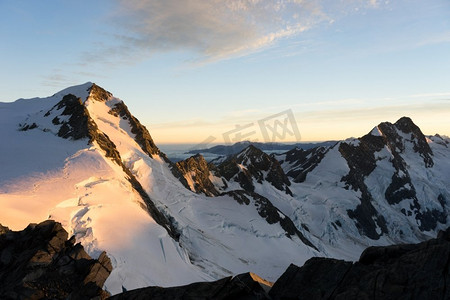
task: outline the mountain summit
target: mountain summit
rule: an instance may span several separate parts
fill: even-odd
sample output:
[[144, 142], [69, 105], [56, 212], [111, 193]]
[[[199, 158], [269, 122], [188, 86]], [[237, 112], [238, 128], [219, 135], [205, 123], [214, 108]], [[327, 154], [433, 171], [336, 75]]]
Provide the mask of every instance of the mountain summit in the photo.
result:
[[85, 247], [88, 254], [95, 259], [105, 250], [111, 261], [112, 271], [105, 283], [106, 290], [112, 294], [145, 286], [171, 286], [211, 280], [251, 271], [274, 282], [290, 264], [302, 265], [310, 257], [321, 256], [356, 261], [365, 247], [402, 243], [417, 243], [435, 236], [437, 232], [449, 226], [450, 139], [438, 135], [426, 137], [410, 118], [403, 117], [395, 123], [382, 122], [366, 135], [308, 149], [292, 149], [282, 154], [268, 154], [252, 145], [247, 145], [239, 153], [226, 157], [217, 164], [207, 163], [200, 154], [174, 164], [159, 150], [146, 127], [131, 113], [123, 101], [92, 82], [68, 88], [47, 98], [21, 99], [11, 103], [0, 103], [0, 137], [4, 142], [0, 147], [0, 221], [13, 230], [21, 230], [29, 224], [51, 219], [60, 222], [66, 231]]

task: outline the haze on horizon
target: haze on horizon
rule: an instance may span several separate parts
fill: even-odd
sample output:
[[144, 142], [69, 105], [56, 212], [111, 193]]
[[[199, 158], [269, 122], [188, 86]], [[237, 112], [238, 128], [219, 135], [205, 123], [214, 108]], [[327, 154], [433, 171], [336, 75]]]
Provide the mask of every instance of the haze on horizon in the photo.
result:
[[[280, 127], [288, 115], [288, 125], [295, 125], [301, 135], [280, 135], [274, 141], [280, 142], [332, 140], [364, 135], [380, 122], [387, 121], [394, 122], [402, 116], [410, 116], [425, 134], [450, 134], [450, 2], [443, 0], [409, 0], [389, 1], [367, 0], [322, 1], [300, 0], [207, 0], [164, 0], [62, 1], [0, 1], [0, 53], [3, 59], [0, 77], [0, 101], [7, 102], [22, 98], [49, 96], [66, 87], [92, 81], [124, 100], [132, 113], [148, 128], [156, 143], [222, 143], [233, 134], [233, 139], [265, 141], [263, 122], [277, 119]], [[237, 127], [244, 129], [236, 136]]]

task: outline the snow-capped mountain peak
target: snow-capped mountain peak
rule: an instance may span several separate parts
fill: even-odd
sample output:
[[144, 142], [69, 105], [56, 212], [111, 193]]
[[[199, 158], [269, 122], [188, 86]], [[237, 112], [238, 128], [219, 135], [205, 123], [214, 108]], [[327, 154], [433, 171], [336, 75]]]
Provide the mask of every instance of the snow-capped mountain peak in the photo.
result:
[[84, 103], [90, 94], [91, 89], [95, 84], [91, 82], [86, 82], [86, 83], [66, 88], [54, 94], [53, 96], [49, 97], [50, 98], [61, 98], [65, 96], [66, 95], [71, 94], [77, 97], [82, 99], [80, 100]]
[[250, 145], [237, 154], [230, 157], [226, 160], [218, 165], [215, 174], [217, 176], [222, 177], [229, 182], [237, 182], [245, 190], [251, 192], [255, 192], [255, 184], [262, 184], [266, 181], [278, 190], [283, 191], [287, 194], [292, 195], [289, 187], [291, 183], [278, 162], [273, 156], [270, 156], [259, 149], [252, 145]]

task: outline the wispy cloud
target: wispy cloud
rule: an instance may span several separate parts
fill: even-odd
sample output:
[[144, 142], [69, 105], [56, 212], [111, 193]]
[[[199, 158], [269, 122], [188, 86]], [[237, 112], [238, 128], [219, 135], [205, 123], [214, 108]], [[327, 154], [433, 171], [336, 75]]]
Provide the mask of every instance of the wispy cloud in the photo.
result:
[[334, 1], [326, 0], [320, 1], [312, 0], [160, 0], [117, 0], [117, 10], [113, 17], [121, 32], [117, 39], [118, 43], [114, 50], [107, 51], [136, 57], [137, 51], [141, 55], [150, 54], [158, 52], [186, 50], [192, 51], [198, 56], [198, 60], [211, 61], [248, 54], [275, 44], [278, 40], [292, 37], [312, 28], [323, 22], [332, 22], [337, 15], [353, 11], [355, 7], [368, 8], [373, 8], [378, 5], [376, 0], [356, 0]]
[[[405, 97], [410, 98], [428, 98], [445, 97], [450, 97], [450, 92], [440, 92], [436, 93], [429, 93], [415, 94], [407, 96]], [[447, 98], [446, 100], [448, 100]]]
[[59, 69], [53, 69], [51, 74], [44, 76], [41, 83], [45, 86], [54, 87], [58, 87], [58, 88], [67, 84], [70, 82], [70, 78], [67, 76], [63, 75], [61, 70]]
[[48, 74], [41, 76], [41, 84], [44, 86], [52, 87], [61, 89], [68, 86], [78, 84], [91, 78], [105, 78], [105, 76], [101, 74], [96, 73], [87, 71], [76, 71], [69, 74], [62, 69], [58, 68], [53, 68], [50, 74]]
[[448, 31], [446, 32], [438, 33], [434, 35], [426, 37], [415, 45], [417, 47], [427, 46], [430, 45], [446, 43], [450, 43], [450, 31]]
[[341, 109], [337, 108], [333, 109], [312, 111], [305, 113], [299, 113], [300, 119], [312, 119], [332, 121], [337, 120], [364, 120], [368, 118], [382, 120], [389, 117], [396, 116], [400, 117], [405, 115], [418, 114], [448, 114], [450, 111], [450, 104], [442, 100], [435, 100], [427, 103], [399, 104], [385, 105], [381, 105], [363, 108], [345, 109]]
[[[70, 62], [75, 66], [82, 69], [96, 65], [106, 66], [110, 70], [119, 66], [140, 62], [157, 53], [176, 51], [188, 53], [190, 61], [199, 64], [242, 56], [270, 48], [280, 56], [298, 55], [311, 50], [311, 43], [317, 46], [317, 41], [297, 39], [277, 50], [276, 46], [278, 41], [294, 37], [323, 23], [331, 24], [337, 18], [366, 9], [372, 9], [379, 6], [377, 0], [195, 0], [114, 0], [114, 10], [102, 18], [111, 24], [110, 32], [103, 32], [87, 51], [81, 53], [79, 60]], [[75, 76], [68, 77], [64, 72], [52, 72], [43, 79], [43, 85], [60, 86], [71, 84], [76, 80]], [[90, 74], [96, 76], [101, 74], [100, 70]]]
[[168, 122], [155, 124], [151, 124], [152, 128], [160, 129], [161, 128], [189, 128], [207, 126], [213, 125], [215, 123], [208, 122], [203, 120], [193, 119], [189, 119], [185, 120], [176, 121]]

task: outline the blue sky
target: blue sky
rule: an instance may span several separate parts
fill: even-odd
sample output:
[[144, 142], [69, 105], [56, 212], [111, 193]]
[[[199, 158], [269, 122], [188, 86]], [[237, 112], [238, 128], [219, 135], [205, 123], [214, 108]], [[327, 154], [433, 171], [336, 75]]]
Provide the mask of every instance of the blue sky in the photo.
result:
[[[38, 1], [0, 0], [0, 52], [1, 56], [0, 101], [12, 101], [16, 99], [50, 95], [66, 87], [90, 81], [95, 82], [126, 102], [130, 109], [149, 129], [157, 143], [199, 143], [212, 136], [215, 142], [223, 142], [224, 134], [237, 126], [252, 124], [253, 140], [263, 140], [257, 121], [285, 111], [292, 111], [303, 141], [338, 139], [365, 134], [382, 121], [394, 122], [404, 115], [410, 116], [426, 134], [450, 134], [450, 2], [446, 0], [406, 1], [344, 0], [340, 1], [260, 0], [184, 0]], [[287, 135], [283, 141], [290, 141], [299, 137]]]

